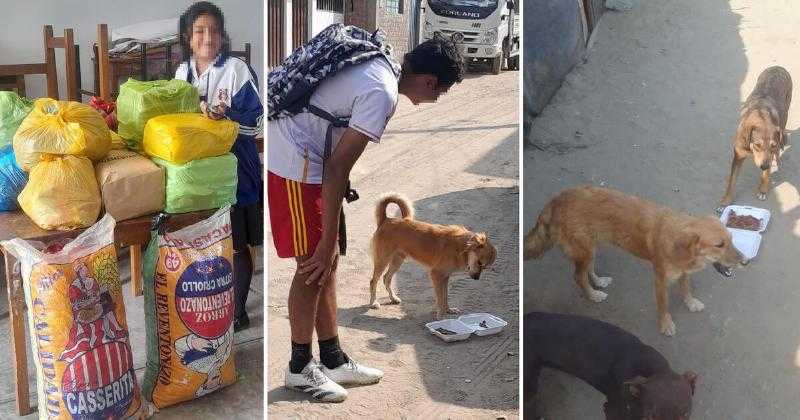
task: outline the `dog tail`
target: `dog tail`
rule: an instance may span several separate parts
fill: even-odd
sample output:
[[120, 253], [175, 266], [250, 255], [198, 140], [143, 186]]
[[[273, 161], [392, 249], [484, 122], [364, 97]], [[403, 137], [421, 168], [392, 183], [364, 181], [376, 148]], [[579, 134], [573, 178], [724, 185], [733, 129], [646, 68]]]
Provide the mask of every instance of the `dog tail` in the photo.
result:
[[539, 215], [535, 227], [525, 236], [523, 246], [523, 259], [526, 260], [539, 258], [553, 246], [554, 242], [550, 234], [549, 230], [552, 214], [552, 207], [549, 203]]
[[375, 212], [377, 226], [381, 226], [387, 219], [386, 210], [387, 206], [391, 203], [396, 204], [400, 209], [402, 218], [410, 220], [414, 218], [414, 210], [410, 200], [397, 193], [388, 193], [381, 197], [381, 198], [377, 204]]

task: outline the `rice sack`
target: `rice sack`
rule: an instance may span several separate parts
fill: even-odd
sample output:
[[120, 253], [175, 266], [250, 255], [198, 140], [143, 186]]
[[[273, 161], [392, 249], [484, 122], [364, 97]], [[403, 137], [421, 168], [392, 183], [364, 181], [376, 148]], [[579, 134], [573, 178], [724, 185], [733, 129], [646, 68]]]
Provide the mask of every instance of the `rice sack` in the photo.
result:
[[55, 253], [43, 253], [24, 240], [18, 238], [1, 243], [5, 250], [12, 253], [20, 262], [32, 347], [37, 378], [39, 419], [122, 419], [138, 417], [142, 408], [140, 392], [135, 375], [113, 237], [115, 222], [111, 216], [107, 216]]
[[204, 221], [172, 233], [159, 233], [157, 222], [145, 255], [144, 266], [144, 285], [145, 315], [147, 326], [147, 367], [143, 381], [143, 393], [146, 400], [161, 408], [203, 396], [235, 382], [236, 376], [233, 353], [233, 337], [234, 289], [232, 263], [233, 249], [231, 236], [230, 207], [226, 206]]

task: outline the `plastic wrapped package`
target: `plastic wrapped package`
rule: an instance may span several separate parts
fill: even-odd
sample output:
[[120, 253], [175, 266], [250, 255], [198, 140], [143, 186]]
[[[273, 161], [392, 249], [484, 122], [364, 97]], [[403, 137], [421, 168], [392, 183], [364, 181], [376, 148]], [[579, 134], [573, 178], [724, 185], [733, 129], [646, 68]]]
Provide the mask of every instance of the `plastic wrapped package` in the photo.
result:
[[19, 96], [15, 92], [5, 91], [0, 91], [0, 149], [11, 144], [15, 133], [22, 122], [29, 113], [33, 107], [33, 101], [27, 99]]
[[89, 158], [73, 156], [42, 155], [43, 159], [30, 171], [28, 183], [18, 197], [19, 206], [40, 228], [48, 230], [68, 230], [89, 227], [97, 220], [101, 209], [101, 198], [93, 166]]
[[165, 173], [164, 169], [156, 165], [149, 159], [134, 152], [125, 150], [112, 150], [105, 159], [95, 165], [95, 171], [100, 190], [105, 211], [113, 216], [116, 220], [121, 221], [158, 212], [164, 209], [165, 189]]
[[125, 140], [127, 147], [138, 152], [143, 150], [142, 144], [145, 127], [149, 119], [161, 115], [179, 113], [199, 113], [199, 97], [197, 89], [187, 82], [180, 80], [160, 80], [145, 82], [130, 79], [122, 85], [116, 102], [117, 112], [118, 133]]
[[238, 123], [226, 119], [220, 120], [213, 120], [200, 114], [188, 113], [164, 115], [152, 118], [147, 123], [144, 133], [144, 150], [148, 155], [177, 164], [183, 164], [193, 160], [210, 157], [219, 156], [229, 152], [235, 141], [238, 134]]
[[110, 135], [111, 133], [111, 145], [110, 149], [113, 150], [123, 150], [127, 149], [124, 139], [115, 132], [111, 130]]
[[105, 157], [111, 146], [110, 130], [101, 116], [89, 106], [76, 102], [55, 100], [47, 98], [35, 100], [33, 109], [19, 127], [14, 137], [13, 145], [18, 164], [23, 170], [28, 171], [39, 161], [42, 154], [68, 155], [85, 156], [95, 162]]
[[27, 174], [19, 168], [16, 162], [12, 147], [10, 145], [0, 148], [0, 211], [10, 211], [18, 209], [17, 198], [27, 182]]
[[237, 160], [233, 154], [228, 153], [221, 156], [195, 160], [182, 165], [178, 165], [156, 158], [152, 160], [166, 170], [166, 194], [165, 211], [169, 213], [183, 213], [211, 209], [220, 208], [227, 204], [235, 204], [236, 200], [237, 178]]

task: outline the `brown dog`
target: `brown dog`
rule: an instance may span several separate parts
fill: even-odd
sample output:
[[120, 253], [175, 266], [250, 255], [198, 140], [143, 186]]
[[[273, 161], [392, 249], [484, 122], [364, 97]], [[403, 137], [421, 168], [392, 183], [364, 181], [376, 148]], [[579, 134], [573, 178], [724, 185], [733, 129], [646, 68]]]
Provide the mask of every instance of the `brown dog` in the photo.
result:
[[715, 216], [697, 217], [678, 213], [666, 207], [612, 189], [589, 186], [581, 186], [564, 190], [547, 204], [538, 217], [537, 224], [524, 240], [524, 259], [538, 258], [556, 243], [575, 264], [574, 281], [590, 300], [599, 303], [608, 295], [591, 287], [589, 280], [599, 289], [611, 284], [611, 277], [598, 277], [594, 270], [595, 247], [600, 242], [610, 243], [652, 263], [655, 274], [655, 293], [661, 333], [669, 336], [674, 335], [676, 330], [668, 310], [667, 288], [672, 281], [679, 280], [684, 303], [693, 312], [703, 310], [704, 304], [692, 296], [689, 274], [703, 269], [708, 262], [717, 263], [730, 268], [745, 263], [744, 258], [733, 245], [730, 233]]
[[773, 66], [762, 72], [753, 91], [746, 100], [741, 110], [739, 124], [733, 142], [733, 159], [725, 193], [720, 202], [719, 210], [732, 203], [734, 186], [743, 161], [751, 153], [755, 164], [762, 170], [761, 180], [756, 197], [760, 200], [765, 200], [769, 186], [771, 163], [779, 161], [780, 152], [786, 144], [785, 128], [792, 94], [792, 81], [789, 73], [783, 67]]
[[[413, 219], [413, 208], [408, 200], [397, 194], [387, 194], [378, 202], [375, 213], [377, 228], [372, 238], [371, 246], [374, 269], [370, 285], [371, 289], [370, 305], [375, 309], [380, 306], [376, 299], [376, 291], [379, 278], [384, 272], [383, 281], [392, 303], [401, 303], [400, 298], [392, 291], [391, 284], [392, 278], [406, 258], [410, 257], [427, 267], [434, 287], [437, 306], [435, 313], [438, 320], [448, 313], [458, 313], [458, 309], [448, 306], [448, 281], [451, 274], [458, 271], [466, 271], [474, 279], [479, 279], [481, 272], [495, 262], [496, 250], [484, 233], [473, 233], [461, 226], [447, 226], [430, 224]], [[387, 218], [386, 209], [391, 202], [400, 208], [402, 218]]]

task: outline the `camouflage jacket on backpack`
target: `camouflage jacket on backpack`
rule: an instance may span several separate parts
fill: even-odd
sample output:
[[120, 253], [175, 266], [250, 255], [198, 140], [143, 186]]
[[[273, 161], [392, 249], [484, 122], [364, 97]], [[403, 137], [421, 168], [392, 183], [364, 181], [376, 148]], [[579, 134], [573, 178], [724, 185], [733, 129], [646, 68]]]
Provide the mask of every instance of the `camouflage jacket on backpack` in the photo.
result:
[[343, 69], [376, 58], [382, 57], [386, 59], [399, 79], [401, 66], [391, 55], [393, 47], [386, 42], [385, 34], [379, 30], [371, 33], [357, 27], [334, 24], [325, 29], [307, 43], [299, 47], [279, 66], [269, 71], [267, 89], [268, 121], [308, 111], [308, 102], [316, 87], [325, 79], [332, 76]]

